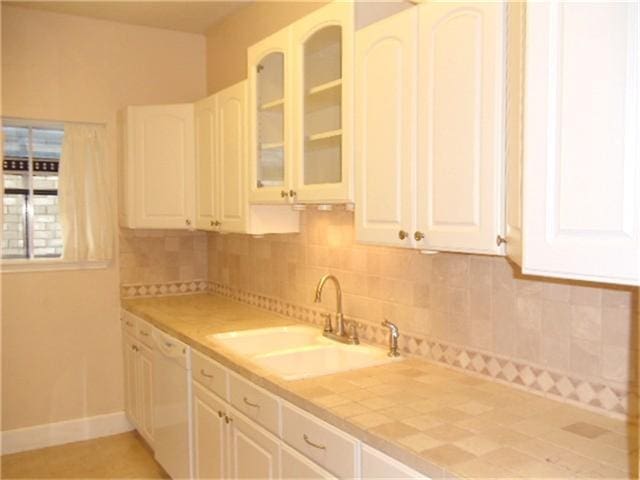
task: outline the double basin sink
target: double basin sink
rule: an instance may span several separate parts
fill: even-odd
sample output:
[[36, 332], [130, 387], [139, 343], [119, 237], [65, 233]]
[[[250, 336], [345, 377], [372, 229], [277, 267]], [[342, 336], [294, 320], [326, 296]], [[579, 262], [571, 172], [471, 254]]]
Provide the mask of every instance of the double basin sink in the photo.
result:
[[342, 344], [324, 337], [318, 328], [298, 325], [290, 326], [265, 328], [208, 335], [207, 340], [214, 345], [220, 345], [236, 354], [243, 356], [264, 369], [286, 380], [296, 380], [380, 365], [390, 362], [401, 360], [401, 357], [389, 357], [384, 349], [366, 345], [352, 345]]

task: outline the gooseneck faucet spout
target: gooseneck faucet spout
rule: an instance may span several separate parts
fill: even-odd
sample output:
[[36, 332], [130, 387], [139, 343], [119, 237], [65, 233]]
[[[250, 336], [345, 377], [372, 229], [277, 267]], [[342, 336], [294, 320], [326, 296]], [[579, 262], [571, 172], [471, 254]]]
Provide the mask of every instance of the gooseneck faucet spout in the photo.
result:
[[345, 323], [342, 308], [342, 294], [341, 287], [338, 280], [334, 275], [326, 274], [318, 282], [315, 292], [315, 303], [321, 303], [323, 289], [328, 279], [334, 284], [336, 291], [336, 327], [334, 333], [329, 315], [324, 330], [324, 335], [330, 338], [346, 343], [358, 343], [357, 332], [353, 323], [352, 334], [347, 334], [345, 327]]

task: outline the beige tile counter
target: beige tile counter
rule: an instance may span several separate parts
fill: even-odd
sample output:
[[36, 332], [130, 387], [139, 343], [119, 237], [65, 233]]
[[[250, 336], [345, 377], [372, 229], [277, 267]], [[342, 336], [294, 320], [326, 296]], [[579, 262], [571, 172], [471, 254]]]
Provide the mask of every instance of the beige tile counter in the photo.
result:
[[268, 390], [431, 477], [453, 476], [472, 478], [637, 478], [638, 458], [637, 426], [471, 376], [414, 358], [387, 365], [299, 381], [283, 381], [227, 350], [215, 348], [205, 340], [207, 335], [228, 331], [294, 324], [295, 320], [217, 296], [201, 294], [185, 296], [124, 300], [123, 307]]

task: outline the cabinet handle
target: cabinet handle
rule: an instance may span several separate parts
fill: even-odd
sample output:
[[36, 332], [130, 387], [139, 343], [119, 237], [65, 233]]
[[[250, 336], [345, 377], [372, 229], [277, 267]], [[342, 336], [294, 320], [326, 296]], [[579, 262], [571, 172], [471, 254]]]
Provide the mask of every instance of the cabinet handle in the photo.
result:
[[226, 415], [225, 416], [225, 423], [229, 424], [230, 423], [234, 420], [230, 417]]
[[148, 333], [142, 330], [140, 330], [139, 333], [143, 336], [148, 337], [149, 335]]
[[414, 233], [414, 237], [415, 241], [420, 241], [424, 239], [425, 237], [424, 233], [420, 232], [421, 231], [417, 231]]
[[503, 244], [507, 244], [507, 239], [499, 235], [497, 235], [496, 240], [496, 244], [498, 247], [502, 245]]
[[200, 372], [204, 377], [211, 378], [211, 379], [215, 377], [214, 376], [208, 373], [203, 369], [201, 369]]
[[224, 414], [220, 409], [218, 412], [219, 418], [221, 418], [225, 415]]
[[311, 446], [318, 449], [325, 450], [326, 450], [326, 446], [315, 443], [311, 441], [307, 435], [308, 434], [303, 434], [303, 438], [306, 443]]
[[281, 190], [280, 195], [281, 193], [281, 198], [287, 198], [288, 196], [289, 195], [287, 191], [283, 190]]
[[131, 348], [132, 350], [137, 352], [139, 350], [137, 346], [136, 345], [132, 345]]
[[289, 197], [294, 198], [296, 197], [297, 193], [293, 190], [289, 190], [289, 194], [288, 192]]
[[165, 346], [169, 348], [173, 348], [174, 346], [174, 344], [170, 342], [165, 342]]
[[409, 235], [406, 231], [402, 230], [401, 229], [398, 233], [398, 236], [400, 240], [405, 240]]
[[221, 222], [216, 220], [214, 223], [214, 226], [220, 226], [222, 225]]
[[213, 226], [211, 227], [215, 226], [215, 223], [212, 219], [210, 222], [210, 226]]
[[191, 225], [191, 221], [190, 219], [186, 219], [185, 222], [186, 225], [189, 226]]
[[263, 182], [259, 180], [257, 180], [256, 185], [257, 188], [263, 188], [264, 186]]
[[242, 398], [245, 404], [251, 407], [258, 408], [260, 408], [260, 405], [258, 404], [253, 403], [248, 400], [246, 396]]

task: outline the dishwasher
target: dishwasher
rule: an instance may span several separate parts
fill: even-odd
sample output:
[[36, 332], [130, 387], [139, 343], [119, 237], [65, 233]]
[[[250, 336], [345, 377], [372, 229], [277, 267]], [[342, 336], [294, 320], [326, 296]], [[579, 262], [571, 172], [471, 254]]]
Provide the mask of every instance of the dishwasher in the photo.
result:
[[191, 430], [192, 418], [190, 373], [191, 369], [190, 347], [159, 330], [154, 328], [152, 334], [155, 347], [153, 357], [153, 407], [154, 429], [154, 450], [156, 459], [172, 479], [183, 479], [192, 478], [192, 471], [191, 445], [192, 439]]

